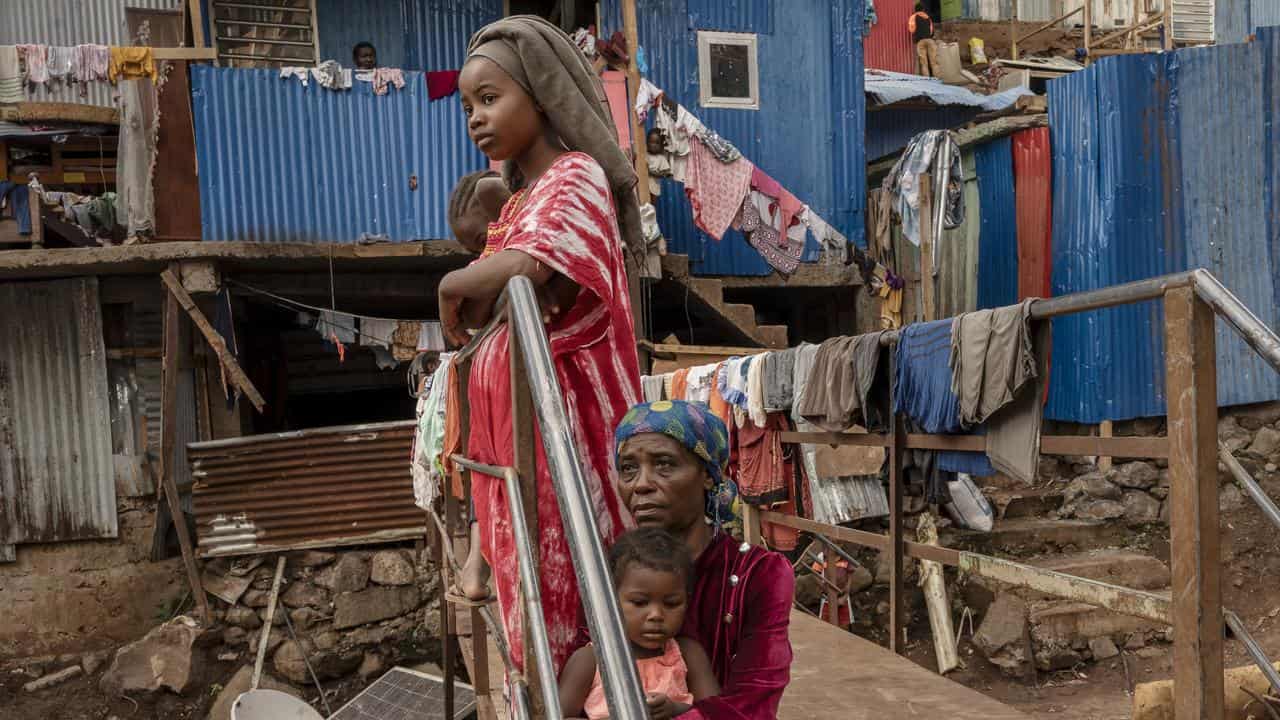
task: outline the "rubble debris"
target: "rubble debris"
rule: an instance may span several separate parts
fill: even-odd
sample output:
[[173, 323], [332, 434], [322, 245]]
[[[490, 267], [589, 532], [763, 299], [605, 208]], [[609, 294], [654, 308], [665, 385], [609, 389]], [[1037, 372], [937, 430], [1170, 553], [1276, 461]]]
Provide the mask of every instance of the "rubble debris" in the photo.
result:
[[302, 582], [292, 582], [281, 596], [281, 600], [286, 607], [291, 608], [309, 607], [323, 609], [330, 605], [330, 596], [326, 590], [310, 583]]
[[1160, 501], [1145, 492], [1137, 491], [1129, 491], [1124, 494], [1123, 503], [1124, 512], [1123, 517], [1128, 524], [1135, 525], [1153, 523], [1159, 520], [1161, 505]]
[[1254, 437], [1252, 443], [1248, 446], [1247, 453], [1261, 459], [1268, 459], [1280, 453], [1280, 430], [1270, 427], [1262, 427]]
[[1089, 640], [1088, 646], [1095, 661], [1103, 661], [1118, 656], [1120, 651], [1110, 637], [1103, 636]]
[[295, 560], [294, 565], [306, 568], [314, 568], [331, 564], [338, 558], [337, 553], [313, 550], [308, 550]]
[[101, 668], [111, 659], [112, 653], [109, 649], [98, 651], [85, 653], [81, 658], [81, 665], [86, 675], [91, 675]]
[[110, 667], [101, 679], [99, 685], [104, 694], [113, 696], [129, 692], [152, 692], [165, 688], [180, 694], [188, 689], [195, 675], [197, 657], [193, 652], [193, 646], [202, 633], [200, 625], [190, 617], [181, 615], [149, 631], [143, 638], [118, 650]]
[[229, 604], [235, 604], [250, 587], [254, 578], [250, 576], [238, 576], [234, 574], [219, 574], [207, 566], [202, 574], [202, 583], [206, 592]]
[[387, 586], [403, 586], [413, 583], [415, 575], [413, 565], [403, 553], [393, 550], [379, 551], [373, 555], [370, 565], [370, 579], [377, 584]]
[[368, 562], [358, 554], [351, 553], [343, 555], [332, 565], [317, 575], [315, 580], [316, 584], [329, 590], [335, 594], [362, 590], [368, 585], [370, 578], [370, 567]]
[[1130, 462], [1116, 466], [1110, 474], [1109, 480], [1123, 488], [1147, 490], [1156, 485], [1159, 479], [1158, 471], [1152, 464], [1145, 462]]
[[973, 639], [974, 644], [988, 660], [1001, 668], [1006, 675], [1017, 676], [1027, 661], [1025, 640], [1028, 626], [1028, 607], [1022, 599], [1011, 593], [1000, 593], [989, 607]]
[[79, 675], [83, 672], [83, 668], [78, 665], [72, 665], [61, 670], [41, 677], [25, 684], [22, 688], [27, 692], [34, 692], [52, 687], [66, 681]]

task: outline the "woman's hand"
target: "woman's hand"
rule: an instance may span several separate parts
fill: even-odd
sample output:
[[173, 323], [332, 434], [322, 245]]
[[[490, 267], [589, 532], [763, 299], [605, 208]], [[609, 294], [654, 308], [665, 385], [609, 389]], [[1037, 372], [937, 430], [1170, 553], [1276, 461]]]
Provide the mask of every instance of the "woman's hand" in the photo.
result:
[[461, 347], [469, 341], [469, 336], [466, 332], [462, 320], [462, 309], [464, 301], [461, 297], [452, 296], [441, 293], [439, 297], [439, 314], [443, 334], [448, 344], [454, 347]]

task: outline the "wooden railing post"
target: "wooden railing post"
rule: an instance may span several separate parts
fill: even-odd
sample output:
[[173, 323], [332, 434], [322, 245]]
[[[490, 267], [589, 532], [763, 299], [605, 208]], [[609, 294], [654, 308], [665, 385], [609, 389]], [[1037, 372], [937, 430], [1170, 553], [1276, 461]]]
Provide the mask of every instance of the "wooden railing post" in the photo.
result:
[[904, 490], [903, 463], [906, 441], [905, 427], [902, 418], [895, 413], [892, 419], [893, 425], [887, 450], [889, 454], [888, 492], [889, 506], [889, 544], [885, 555], [890, 563], [890, 616], [889, 620], [890, 640], [889, 647], [894, 653], [905, 654], [905, 591], [903, 573], [904, 568], [903, 511], [902, 499]]
[[1219, 517], [1217, 469], [1217, 413], [1214, 311], [1189, 286], [1167, 290], [1165, 297], [1166, 392], [1168, 420], [1171, 524], [1172, 613], [1174, 622], [1174, 699], [1176, 720], [1220, 720], [1224, 717], [1223, 616], [1221, 607]]
[[[532, 400], [526, 363], [515, 336], [516, 330], [512, 323], [509, 330], [510, 376], [512, 414], [513, 466], [519, 475], [522, 504], [510, 503], [510, 513], [522, 512], [525, 516], [535, 564], [539, 556], [540, 538], [536, 474], [535, 433]], [[533, 640], [528, 618], [521, 623], [523, 671], [528, 683], [532, 714], [535, 719], [545, 717], [546, 711], [541, 689], [543, 682], [556, 683], [556, 678], [539, 678]], [[528, 613], [528, 605], [522, 591], [521, 617]], [[537, 566], [531, 569], [535, 578], [540, 577]]]

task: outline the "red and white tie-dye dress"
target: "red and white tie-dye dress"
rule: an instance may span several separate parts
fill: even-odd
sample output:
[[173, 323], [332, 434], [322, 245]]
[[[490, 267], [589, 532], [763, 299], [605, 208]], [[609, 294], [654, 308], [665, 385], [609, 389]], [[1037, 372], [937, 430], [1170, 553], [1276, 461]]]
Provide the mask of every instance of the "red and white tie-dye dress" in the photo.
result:
[[[513, 197], [511, 226], [497, 251], [518, 250], [576, 283], [581, 288], [573, 306], [546, 327], [556, 372], [603, 541], [607, 548], [633, 521], [621, 502], [613, 460], [613, 431], [619, 419], [640, 397], [639, 372], [629, 294], [616, 211], [606, 176], [599, 164], [587, 154], [573, 152], [562, 155], [522, 197]], [[536, 439], [540, 590], [557, 674], [577, 646], [582, 615], [577, 582], [540, 436]], [[509, 345], [510, 333], [505, 326], [489, 337], [475, 353], [469, 382], [470, 430], [467, 454], [478, 461], [499, 466], [513, 465]], [[522, 665], [521, 609], [518, 596], [519, 570], [506, 492], [501, 479], [475, 475], [473, 493], [482, 551], [491, 567], [513, 660]]]

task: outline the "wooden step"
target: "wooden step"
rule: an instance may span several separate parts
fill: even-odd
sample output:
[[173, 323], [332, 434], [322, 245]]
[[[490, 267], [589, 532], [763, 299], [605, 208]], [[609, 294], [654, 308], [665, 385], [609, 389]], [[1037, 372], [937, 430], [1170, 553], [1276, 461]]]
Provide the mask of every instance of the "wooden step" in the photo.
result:
[[978, 531], [949, 529], [943, 532], [943, 545], [988, 554], [1009, 553], [1022, 556], [1073, 549], [1079, 551], [1122, 546], [1132, 534], [1121, 524], [1098, 521], [1019, 518], [999, 521], [991, 532], [983, 533]]
[[1010, 488], [984, 489], [984, 493], [996, 510], [998, 519], [1037, 518], [1044, 518], [1063, 505], [1064, 499], [1062, 488], [1056, 485], [1052, 485], [1042, 488]]
[[1032, 605], [1029, 609], [1029, 620], [1032, 637], [1039, 645], [1072, 646], [1081, 641], [1105, 636], [1123, 642], [1124, 638], [1135, 633], [1148, 633], [1167, 630], [1168, 626], [1151, 620], [1125, 615], [1087, 604], [1062, 601], [1043, 601]]

